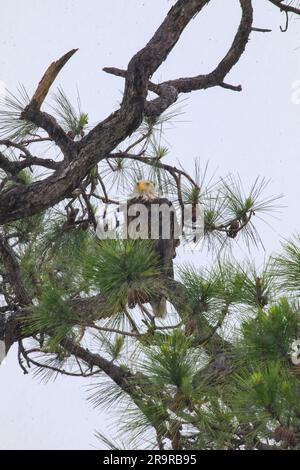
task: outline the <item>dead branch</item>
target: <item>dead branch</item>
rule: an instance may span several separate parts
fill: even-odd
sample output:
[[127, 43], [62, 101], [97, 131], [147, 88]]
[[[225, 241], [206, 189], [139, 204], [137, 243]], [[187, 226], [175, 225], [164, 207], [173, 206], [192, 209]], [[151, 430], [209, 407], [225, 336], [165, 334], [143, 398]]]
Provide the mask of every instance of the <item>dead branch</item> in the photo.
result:
[[300, 15], [300, 9], [293, 6], [292, 5], [283, 3], [284, 0], [267, 0], [271, 3], [277, 7], [282, 11], [293, 13]]

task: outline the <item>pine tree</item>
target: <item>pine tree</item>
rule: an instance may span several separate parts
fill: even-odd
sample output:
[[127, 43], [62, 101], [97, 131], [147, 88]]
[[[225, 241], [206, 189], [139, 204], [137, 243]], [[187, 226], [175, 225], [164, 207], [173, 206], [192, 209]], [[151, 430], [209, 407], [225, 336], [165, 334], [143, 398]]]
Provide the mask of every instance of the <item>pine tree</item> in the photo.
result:
[[[47, 105], [54, 116], [39, 110], [59, 70], [72, 55], [73, 51], [49, 67], [32, 100], [23, 86], [17, 95], [7, 93], [0, 112], [1, 149], [0, 158], [0, 273], [1, 279], [0, 336], [7, 352], [13, 343], [18, 342], [18, 360], [23, 372], [49, 380], [60, 374], [86, 377], [90, 384], [89, 400], [96, 406], [117, 410], [121, 423], [114, 436], [97, 434], [103, 445], [113, 448], [202, 449], [300, 449], [300, 370], [297, 341], [300, 337], [300, 237], [296, 235], [283, 244], [281, 253], [273, 256], [259, 269], [250, 261], [235, 261], [232, 249], [238, 241], [249, 247], [260, 247], [262, 242], [255, 221], [278, 209], [280, 196], [268, 196], [267, 181], [259, 177], [246, 189], [238, 176], [210, 177], [208, 166], [197, 160], [192, 174], [174, 162], [164, 140], [168, 125], [175, 122], [183, 111], [175, 103], [183, 82], [174, 80], [168, 90], [149, 81], [149, 90], [159, 97], [147, 102], [141, 120], [133, 121], [122, 132], [114, 130], [112, 149], [97, 147], [99, 136], [93, 140], [103, 123], [90, 130], [88, 113], [82, 111], [80, 99], [75, 107], [61, 87]], [[128, 198], [136, 181], [142, 178], [152, 180], [160, 194], [167, 197], [180, 211], [184, 204], [201, 205], [204, 210], [204, 234], [199, 243], [187, 238], [184, 242], [194, 250], [200, 250], [210, 257], [208, 265], [200, 269], [185, 262], [179, 248], [174, 279], [165, 280], [153, 245], [146, 240], [108, 239], [103, 241], [96, 235], [98, 210], [112, 211], [120, 195]], [[239, 60], [253, 26], [251, 0], [241, 0], [242, 20], [231, 51], [236, 55], [229, 69]], [[144, 299], [158, 292], [169, 300], [167, 320], [155, 319], [148, 304], [138, 300], [131, 309], [128, 298]], [[111, 73], [126, 77], [127, 88], [122, 105], [123, 121], [128, 100], [135, 104], [139, 101], [130, 87], [136, 86], [129, 73], [136, 74], [134, 59], [127, 72], [108, 69]], [[238, 89], [223, 82], [224, 77], [210, 75], [197, 89], [213, 86]], [[300, 13], [295, 5], [269, 0], [286, 12]], [[178, 1], [166, 18], [167, 23], [185, 5], [194, 2]], [[184, 10], [191, 18], [209, 1], [199, 1], [196, 11]], [[169, 37], [170, 31], [162, 26], [161, 34]], [[193, 85], [186, 78], [187, 91], [193, 90]], [[119, 119], [116, 112], [110, 119]]]

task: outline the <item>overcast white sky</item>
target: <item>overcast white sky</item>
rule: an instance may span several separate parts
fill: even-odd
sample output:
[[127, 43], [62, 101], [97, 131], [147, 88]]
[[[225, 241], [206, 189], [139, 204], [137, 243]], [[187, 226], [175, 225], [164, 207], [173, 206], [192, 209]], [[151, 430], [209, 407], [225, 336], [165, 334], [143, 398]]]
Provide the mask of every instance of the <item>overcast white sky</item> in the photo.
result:
[[[246, 52], [227, 80], [234, 84], [242, 84], [244, 92], [238, 93], [216, 88], [191, 94], [186, 102], [184, 121], [167, 134], [171, 157], [191, 169], [194, 157], [200, 157], [203, 162], [209, 160], [211, 169], [224, 176], [230, 172], [239, 173], [246, 187], [259, 175], [271, 178], [269, 194], [285, 194], [283, 202], [286, 206], [278, 218], [270, 221], [273, 228], [258, 224], [267, 252], [254, 252], [250, 255], [259, 262], [268, 254], [280, 248], [280, 240], [300, 230], [299, 213], [299, 200], [300, 106], [292, 103], [292, 86], [300, 77], [300, 19], [291, 19], [288, 33], [280, 33], [279, 26], [285, 24], [285, 17], [265, 0], [255, 0], [255, 26], [274, 29], [270, 34], [252, 33]], [[60, 84], [70, 96], [75, 96], [79, 89], [83, 108], [94, 122], [101, 120], [117, 106], [123, 85], [122, 80], [105, 74], [100, 70], [105, 66], [126, 67], [131, 56], [147, 42], [174, 2], [166, 0], [26, 0], [1, 0], [0, 77], [10, 91], [15, 91], [18, 83], [23, 83], [31, 94], [48, 64], [69, 50], [79, 46], [79, 51], [64, 68], [55, 85]], [[17, 364], [16, 351], [12, 349], [6, 361], [0, 368], [0, 449], [87, 449], [98, 443], [93, 436], [94, 429], [107, 430], [109, 422], [102, 412], [93, 410], [85, 400], [87, 383], [81, 379], [59, 378], [55, 383], [41, 384], [31, 376], [24, 376]], [[240, 17], [239, 0], [212, 0], [211, 4], [190, 24], [176, 47], [154, 78], [160, 80], [209, 72], [218, 63], [231, 43]], [[201, 253], [193, 257], [195, 264], [201, 264]]]

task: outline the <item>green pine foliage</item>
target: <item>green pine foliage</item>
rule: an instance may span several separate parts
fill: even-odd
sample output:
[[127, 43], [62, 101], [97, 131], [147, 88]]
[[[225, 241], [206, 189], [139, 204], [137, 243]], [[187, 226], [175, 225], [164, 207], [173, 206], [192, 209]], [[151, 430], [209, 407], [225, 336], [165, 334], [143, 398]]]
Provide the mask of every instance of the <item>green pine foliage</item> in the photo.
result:
[[152, 241], [142, 240], [127, 240], [113, 239], [104, 241], [95, 244], [94, 249], [85, 254], [85, 276], [89, 281], [92, 288], [98, 290], [106, 296], [112, 312], [116, 313], [125, 308], [128, 302], [128, 298], [133, 296], [138, 303], [139, 298], [155, 292], [160, 289], [157, 280], [161, 272], [157, 255], [154, 251]]
[[0, 101], [0, 135], [1, 139], [8, 139], [19, 142], [37, 131], [37, 126], [30, 122], [22, 119], [20, 119], [20, 115], [23, 110], [30, 102], [30, 98], [26, 89], [23, 85], [20, 85], [16, 94], [13, 93], [7, 90], [5, 96]]
[[242, 344], [242, 349], [246, 357], [254, 360], [261, 361], [265, 359], [270, 361], [275, 360], [284, 360], [288, 362], [290, 349], [292, 342], [300, 333], [300, 313], [297, 308], [289, 304], [287, 298], [282, 298], [275, 304], [270, 306], [268, 310], [259, 309], [257, 316], [244, 322], [242, 326], [243, 339]]
[[62, 88], [59, 88], [56, 94], [54, 94], [55, 105], [53, 107], [54, 111], [62, 125], [65, 131], [73, 138], [80, 138], [84, 136], [86, 128], [88, 124], [88, 114], [81, 111], [81, 105], [79, 95], [77, 98], [77, 110], [73, 105]]
[[78, 319], [72, 307], [67, 304], [65, 291], [57, 286], [45, 283], [43, 287], [43, 290], [40, 295], [40, 303], [32, 308], [32, 314], [27, 322], [25, 318], [25, 332], [49, 332], [50, 334], [46, 344], [47, 350], [55, 352], [64, 338], [72, 334], [74, 329], [74, 325], [78, 324]]

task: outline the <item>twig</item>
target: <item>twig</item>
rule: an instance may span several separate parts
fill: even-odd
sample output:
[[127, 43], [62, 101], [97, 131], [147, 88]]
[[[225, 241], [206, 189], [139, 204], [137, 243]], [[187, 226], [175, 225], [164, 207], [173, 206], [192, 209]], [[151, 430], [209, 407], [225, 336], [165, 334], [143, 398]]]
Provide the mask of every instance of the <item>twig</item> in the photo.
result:
[[140, 336], [140, 333], [138, 332], [129, 332], [112, 328], [104, 327], [96, 325], [93, 323], [89, 323], [86, 325], [102, 332], [109, 332], [119, 334], [125, 336], [136, 337]]

